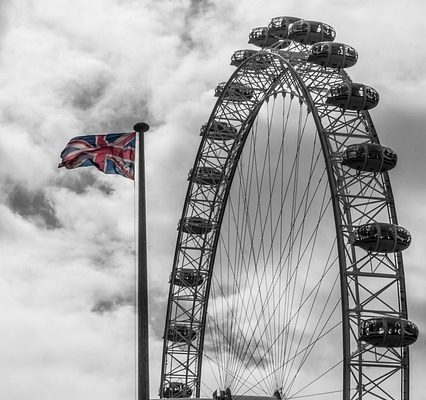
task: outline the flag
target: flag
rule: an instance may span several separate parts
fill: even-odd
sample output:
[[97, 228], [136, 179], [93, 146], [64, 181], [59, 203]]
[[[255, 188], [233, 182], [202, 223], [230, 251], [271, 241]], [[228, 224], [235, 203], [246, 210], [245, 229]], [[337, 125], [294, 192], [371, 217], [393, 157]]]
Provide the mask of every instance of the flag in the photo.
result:
[[92, 135], [78, 136], [71, 139], [61, 154], [62, 162], [57, 166], [69, 169], [80, 167], [94, 166], [106, 174], [118, 174], [126, 177], [130, 179], [134, 179], [134, 168], [135, 150], [136, 132], [129, 133], [114, 133], [98, 135]]

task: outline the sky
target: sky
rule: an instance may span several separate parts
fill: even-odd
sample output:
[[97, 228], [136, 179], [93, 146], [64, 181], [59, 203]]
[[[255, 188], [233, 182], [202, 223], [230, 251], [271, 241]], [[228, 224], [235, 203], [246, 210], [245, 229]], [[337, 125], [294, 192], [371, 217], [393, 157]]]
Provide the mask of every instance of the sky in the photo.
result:
[[426, 116], [423, 95], [426, 91], [426, 53], [423, 42], [426, 5], [422, 0], [399, 1], [385, 0], [351, 2], [338, 0], [240, 0], [193, 1], [173, 0], [1, 0], [0, 7], [0, 347], [1, 397], [10, 400], [91, 399], [122, 400], [135, 398], [135, 221], [135, 186], [133, 181], [87, 169], [69, 171], [57, 168], [60, 152], [71, 137], [87, 133], [132, 131], [133, 124], [143, 119], [151, 125], [145, 144], [150, 322], [150, 355], [151, 397], [156, 397], [160, 376], [162, 340], [168, 285], [180, 215], [187, 186], [187, 174], [194, 160], [200, 139], [199, 128], [208, 118], [216, 100], [213, 95], [216, 83], [226, 81], [234, 69], [228, 64], [234, 50], [248, 48], [248, 34], [253, 27], [266, 26], [272, 17], [287, 15], [326, 22], [337, 30], [337, 40], [351, 45], [359, 51], [359, 63], [348, 71], [354, 81], [365, 83], [379, 90], [382, 102], [370, 112], [382, 143], [398, 152], [399, 164], [390, 174], [400, 224], [410, 230], [414, 240], [404, 256], [410, 319], [418, 325], [421, 335], [411, 351], [411, 398], [421, 398], [426, 357], [426, 316], [424, 312], [426, 280], [426, 182], [424, 176], [426, 161]]

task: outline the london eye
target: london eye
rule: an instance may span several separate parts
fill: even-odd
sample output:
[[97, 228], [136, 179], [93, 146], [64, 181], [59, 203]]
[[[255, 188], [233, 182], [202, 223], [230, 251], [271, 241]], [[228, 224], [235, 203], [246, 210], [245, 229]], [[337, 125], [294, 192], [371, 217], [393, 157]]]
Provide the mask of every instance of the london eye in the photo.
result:
[[352, 46], [335, 41], [336, 31], [328, 24], [291, 17], [275, 17], [267, 26], [253, 29], [248, 38], [254, 48], [236, 51], [230, 62], [237, 68], [229, 79], [215, 87], [217, 101], [208, 119], [200, 128], [201, 142], [188, 178], [189, 182], [181, 218], [178, 224], [178, 234], [171, 276], [164, 337], [160, 398], [211, 397], [222, 400], [244, 396], [283, 399], [311, 398], [409, 400], [409, 346], [417, 340], [418, 328], [408, 317], [402, 253], [411, 243], [410, 232], [399, 224], [388, 171], [397, 167], [398, 154], [380, 142], [369, 111], [379, 104], [379, 93], [367, 84], [352, 81], [346, 70], [356, 64], [359, 55]]

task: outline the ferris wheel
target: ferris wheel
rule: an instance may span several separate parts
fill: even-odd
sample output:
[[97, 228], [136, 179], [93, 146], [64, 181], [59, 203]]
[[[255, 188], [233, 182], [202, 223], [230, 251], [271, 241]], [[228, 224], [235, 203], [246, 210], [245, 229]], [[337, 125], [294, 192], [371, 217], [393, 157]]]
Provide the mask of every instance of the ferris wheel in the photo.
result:
[[282, 399], [311, 398], [409, 400], [409, 346], [417, 340], [418, 329], [408, 318], [402, 252], [410, 245], [411, 235], [398, 222], [388, 171], [397, 165], [397, 155], [393, 150], [381, 145], [368, 110], [379, 104], [379, 94], [372, 87], [352, 81], [345, 70], [356, 63], [358, 55], [353, 47], [335, 41], [335, 30], [327, 24], [293, 17], [276, 17], [267, 26], [253, 29], [248, 42], [260, 48], [234, 52], [231, 62], [237, 68], [227, 82], [218, 85], [214, 93], [218, 99], [207, 122], [201, 126], [201, 143], [188, 179], [189, 183], [181, 218], [178, 225], [178, 236], [172, 271], [165, 328], [160, 394], [160, 398], [208, 397], [222, 400], [247, 396]]

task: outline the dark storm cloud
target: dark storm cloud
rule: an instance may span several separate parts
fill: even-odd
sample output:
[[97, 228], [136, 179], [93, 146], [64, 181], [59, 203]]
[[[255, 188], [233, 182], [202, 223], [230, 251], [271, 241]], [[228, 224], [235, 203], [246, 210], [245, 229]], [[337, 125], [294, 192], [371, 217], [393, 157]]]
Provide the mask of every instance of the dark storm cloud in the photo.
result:
[[7, 0], [2, 0], [0, 3], [0, 47], [1, 45], [1, 41], [3, 33], [7, 30], [9, 23], [9, 21], [7, 13], [7, 9], [9, 5], [9, 1]]
[[214, 7], [214, 2], [207, 0], [191, 0], [189, 10], [188, 8], [187, 17], [190, 18], [196, 18], [203, 15], [205, 12]]
[[114, 188], [111, 186], [104, 183], [101, 183], [96, 186], [97, 189], [106, 195], [112, 195], [114, 192]]
[[[147, 104], [149, 101], [149, 94], [146, 97], [142, 99], [137, 96], [133, 97], [134, 98], [121, 97], [114, 102], [107, 104], [111, 111], [107, 119], [97, 121], [98, 124], [103, 132], [129, 132], [133, 130], [134, 124], [140, 121], [148, 121], [152, 130], [153, 128], [154, 116], [149, 112]], [[95, 126], [93, 131], [100, 131], [95, 129]]]
[[65, 179], [61, 174], [56, 181], [56, 185], [67, 189], [77, 194], [82, 194], [87, 193], [90, 189], [94, 189], [98, 190], [108, 196], [112, 195], [114, 192], [113, 184], [109, 185], [103, 182], [99, 182], [96, 175], [101, 172], [90, 170], [86, 170], [83, 168], [79, 168], [78, 174], [75, 170], [73, 174], [71, 170], [67, 175]]
[[400, 183], [409, 186], [413, 181], [417, 182], [421, 182], [424, 174], [426, 139], [424, 133], [426, 122], [426, 116], [421, 112], [400, 107], [398, 108], [390, 103], [385, 113], [382, 114], [387, 117], [379, 121], [380, 134], [383, 138], [383, 143], [393, 148], [398, 154], [398, 163], [397, 168], [390, 173], [395, 174], [410, 174], [413, 179], [409, 176]]
[[12, 187], [7, 195], [7, 202], [11, 210], [24, 218], [29, 220], [48, 229], [56, 229], [61, 227], [62, 225], [60, 221], [56, 216], [56, 212], [50, 200], [42, 189], [36, 189], [32, 191], [20, 185], [16, 185]]
[[63, 89], [63, 95], [68, 102], [75, 108], [83, 110], [87, 110], [97, 104], [107, 89], [110, 77], [105, 74], [101, 74], [85, 80], [77, 78], [69, 82]]
[[[101, 252], [93, 255], [89, 258], [92, 266], [98, 269], [103, 271], [108, 270], [116, 270], [122, 266], [119, 259], [117, 262], [116, 255], [118, 250], [115, 248], [104, 246]], [[122, 243], [123, 240], [124, 239], [110, 229], [108, 235], [108, 236], [112, 243]], [[104, 244], [102, 238], [94, 238], [93, 243], [101, 247]], [[126, 249], [119, 249], [127, 255], [132, 253], [134, 254], [133, 250], [130, 248]]]
[[116, 311], [121, 307], [130, 305], [135, 306], [135, 297], [133, 293], [129, 293], [121, 296], [120, 294], [110, 297], [104, 297], [96, 300], [94, 305], [92, 306], [91, 311], [98, 314], [110, 313]]
[[185, 22], [184, 26], [185, 28], [182, 32], [180, 37], [182, 41], [189, 49], [193, 49], [196, 44], [196, 39], [192, 35], [191, 29], [193, 24], [193, 21], [203, 17], [206, 13], [214, 7], [214, 3], [204, 0], [200, 1], [198, 0], [191, 0], [190, 7], [186, 10], [184, 18]]
[[[228, 332], [224, 329], [221, 329], [222, 332], [226, 332], [226, 337], [223, 337], [219, 340], [223, 343], [226, 343], [225, 348], [228, 343], [232, 343], [232, 357], [237, 359], [244, 364], [246, 368], [251, 368], [259, 366], [265, 367], [265, 366], [270, 364], [270, 358], [266, 356], [268, 345], [264, 339], [247, 338], [239, 332]], [[212, 340], [211, 333], [207, 328], [204, 346], [204, 350], [211, 355], [217, 353], [217, 341], [216, 343]], [[214, 332], [214, 336], [219, 335], [220, 337], [223, 333]]]

